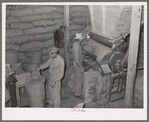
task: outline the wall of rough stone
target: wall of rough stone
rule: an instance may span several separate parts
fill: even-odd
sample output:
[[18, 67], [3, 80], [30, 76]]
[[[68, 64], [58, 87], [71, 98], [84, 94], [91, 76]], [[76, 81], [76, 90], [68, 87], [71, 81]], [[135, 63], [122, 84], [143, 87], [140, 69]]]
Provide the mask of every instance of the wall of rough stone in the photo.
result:
[[[49, 57], [48, 53], [48, 49], [49, 47], [54, 45], [54, 30], [58, 29], [63, 23], [64, 21], [64, 6], [60, 6], [40, 5], [7, 5], [6, 8], [6, 55], [7, 53], [6, 59], [6, 63], [10, 63], [14, 64], [17, 63], [21, 63], [25, 65], [28, 69], [32, 68], [37, 67], [47, 61]], [[75, 34], [75, 33], [84, 28], [87, 24], [87, 18], [89, 18], [89, 14], [88, 7], [86, 6], [78, 6], [72, 5], [74, 6], [70, 6], [70, 38], [72, 38]], [[64, 58], [64, 49], [60, 49], [60, 56], [61, 54]], [[37, 61], [33, 60], [34, 55], [34, 59], [37, 55], [38, 56]], [[35, 56], [32, 52], [37, 52]], [[14, 56], [10, 56], [13, 52]], [[70, 42], [70, 47], [72, 47], [72, 45]], [[70, 57], [72, 57], [71, 54]]]

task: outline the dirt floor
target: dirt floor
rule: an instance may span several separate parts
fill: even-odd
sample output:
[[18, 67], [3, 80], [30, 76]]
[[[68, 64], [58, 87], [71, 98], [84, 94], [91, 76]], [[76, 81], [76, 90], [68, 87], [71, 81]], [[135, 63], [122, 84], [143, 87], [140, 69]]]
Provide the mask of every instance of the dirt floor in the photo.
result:
[[[61, 93], [61, 107], [64, 108], [72, 108], [77, 105], [77, 104], [85, 102], [83, 98], [79, 98], [74, 96], [71, 91], [71, 88], [70, 87], [66, 85], [65, 89], [64, 87], [63, 90], [64, 90], [62, 95]], [[114, 95], [110, 98], [114, 99], [116, 98], [120, 98], [122, 99], [115, 100], [117, 101], [109, 102], [109, 104], [108, 108], [124, 108], [124, 103], [125, 99], [123, 96], [123, 98], [120, 97], [125, 95], [124, 94], [123, 92], [119, 94], [112, 94]], [[25, 87], [21, 89], [20, 90], [20, 94], [22, 107], [29, 107], [29, 105], [27, 93], [25, 89]], [[86, 103], [84, 106], [84, 108], [107, 108], [107, 106], [99, 105], [98, 106], [97, 101], [93, 101], [95, 102]], [[134, 96], [133, 108], [143, 108], [143, 102], [139, 99], [135, 97]], [[43, 74], [47, 79], [48, 81], [48, 71], [47, 73], [43, 73]], [[54, 107], [47, 104], [45, 104], [45, 107], [51, 108]]]
[[[70, 88], [67, 86], [66, 85], [65, 91], [62, 95], [61, 93], [61, 108], [72, 108], [78, 104], [81, 103], [83, 103], [84, 99], [83, 101], [83, 98], [79, 97], [75, 97], [71, 92], [71, 88]], [[109, 102], [109, 104], [108, 108], [124, 108], [124, 103], [125, 99], [124, 98], [111, 102]], [[25, 90], [22, 90], [20, 91], [21, 95], [21, 99], [22, 107], [29, 107], [28, 101], [27, 94]], [[93, 102], [87, 103], [84, 105], [84, 108], [107, 108], [107, 106], [98, 105], [97, 102], [97, 101]], [[133, 108], [143, 108], [143, 102], [137, 98], [135, 97], [134, 96]], [[53, 108], [53, 106], [46, 104], [45, 105], [46, 109], [47, 107], [49, 108]]]

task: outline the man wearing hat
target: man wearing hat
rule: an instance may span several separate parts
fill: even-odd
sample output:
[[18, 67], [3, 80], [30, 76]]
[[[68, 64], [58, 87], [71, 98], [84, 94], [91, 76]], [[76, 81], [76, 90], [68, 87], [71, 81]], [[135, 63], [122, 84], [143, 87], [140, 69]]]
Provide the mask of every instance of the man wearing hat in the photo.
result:
[[81, 44], [82, 43], [82, 39], [84, 39], [84, 36], [83, 38], [82, 33], [76, 33], [76, 37], [74, 38], [73, 49], [72, 47], [73, 61], [73, 65], [75, 73], [75, 79], [74, 77], [75, 81], [74, 79], [73, 89], [72, 91], [76, 97], [80, 97], [82, 95], [81, 92], [82, 94], [83, 82], [84, 70], [82, 65], [83, 63], [84, 55]]
[[50, 98], [49, 95], [47, 96], [48, 100], [48, 103], [52, 105], [54, 105], [54, 107], [60, 107], [61, 102], [60, 99], [61, 82], [61, 80], [64, 74], [64, 68], [65, 64], [63, 59], [58, 53], [58, 51], [56, 47], [51, 47], [50, 49], [49, 47], [49, 52], [50, 58], [46, 63], [38, 68], [38, 70], [42, 69], [41, 70], [45, 69], [49, 67], [49, 81], [47, 81], [48, 83], [47, 82], [48, 88], [48, 94], [50, 93]]

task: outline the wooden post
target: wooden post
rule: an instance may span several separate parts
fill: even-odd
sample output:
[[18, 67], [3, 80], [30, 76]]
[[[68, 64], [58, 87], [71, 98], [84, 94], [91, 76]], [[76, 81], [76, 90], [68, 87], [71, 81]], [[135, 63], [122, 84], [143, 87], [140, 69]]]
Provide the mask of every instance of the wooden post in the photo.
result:
[[92, 30], [95, 31], [95, 27], [93, 15], [93, 11], [92, 7], [94, 6], [90, 5], [88, 6], [89, 8], [90, 18]]
[[66, 64], [67, 69], [68, 68], [70, 64], [69, 53], [70, 48], [69, 43], [69, 5], [65, 5], [64, 8], [64, 26], [67, 27], [67, 28], [64, 34], [64, 52]]
[[132, 108], [133, 100], [133, 94], [134, 86], [136, 71], [137, 58], [138, 52], [139, 36], [140, 28], [141, 12], [141, 6], [140, 6], [136, 5], [138, 6], [133, 6], [132, 13], [131, 25], [130, 36], [129, 50], [128, 63], [127, 79], [126, 86], [125, 103], [125, 107], [128, 108]]

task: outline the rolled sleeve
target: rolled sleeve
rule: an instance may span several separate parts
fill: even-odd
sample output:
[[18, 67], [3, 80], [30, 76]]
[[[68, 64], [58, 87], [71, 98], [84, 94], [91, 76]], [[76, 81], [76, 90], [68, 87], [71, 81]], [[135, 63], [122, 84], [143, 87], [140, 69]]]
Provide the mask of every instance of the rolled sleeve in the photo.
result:
[[45, 69], [50, 66], [51, 62], [51, 57], [44, 65], [40, 66], [40, 69]]

